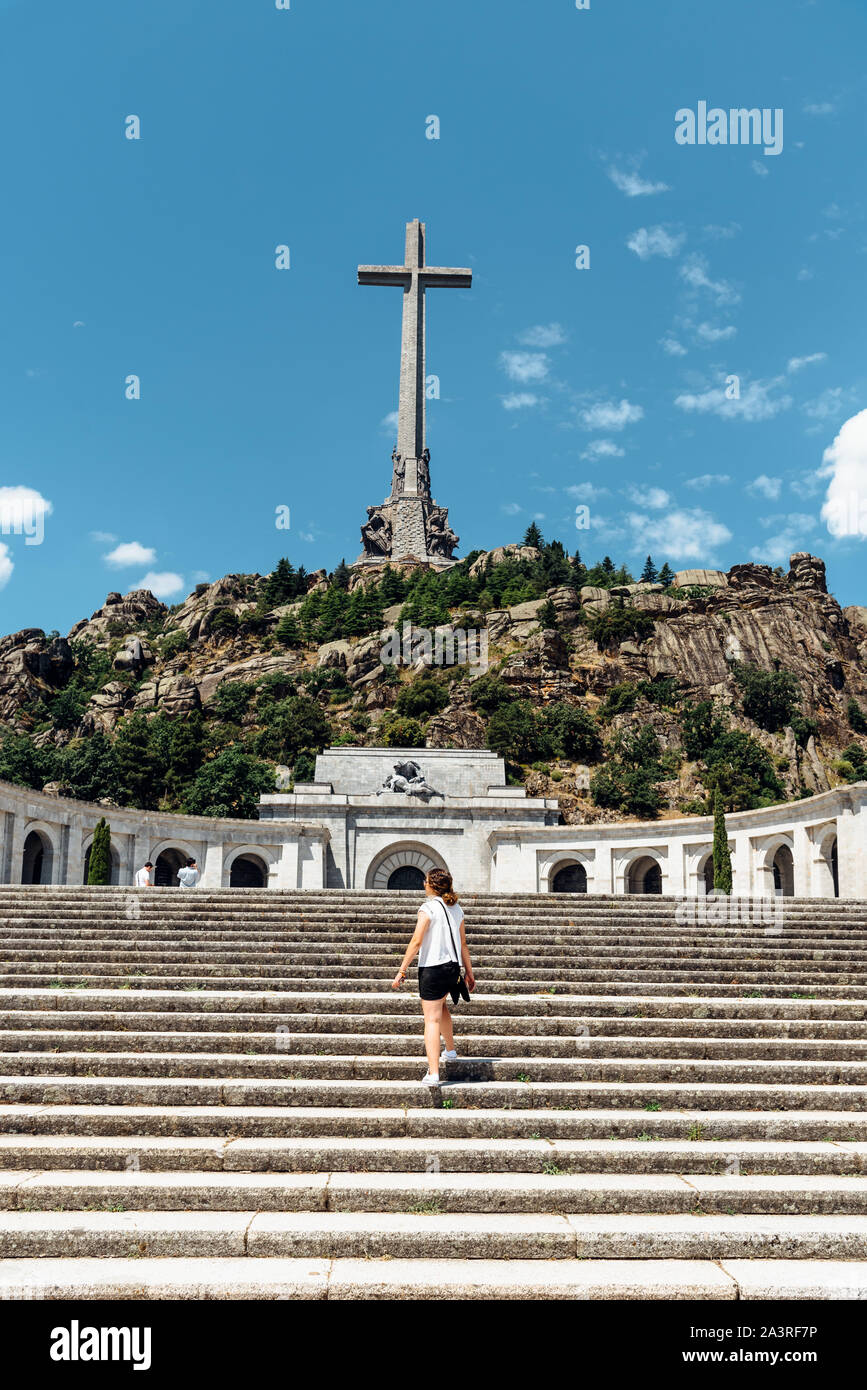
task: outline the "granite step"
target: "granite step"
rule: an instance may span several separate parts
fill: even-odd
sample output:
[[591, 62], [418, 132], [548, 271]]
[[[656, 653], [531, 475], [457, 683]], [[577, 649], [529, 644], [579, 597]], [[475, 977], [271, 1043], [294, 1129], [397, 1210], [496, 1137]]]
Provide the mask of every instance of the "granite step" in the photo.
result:
[[815, 1216], [647, 1214], [641, 1216], [598, 1213], [431, 1213], [284, 1212], [251, 1210], [234, 1212], [92, 1211], [77, 1214], [73, 1229], [65, 1212], [35, 1211], [5, 1213], [0, 1238], [0, 1261], [38, 1259], [220, 1259], [499, 1260], [633, 1260], [637, 1242], [645, 1260], [748, 1260], [772, 1250], [775, 1260], [865, 1261], [867, 1254], [867, 1216]]
[[4, 1211], [149, 1211], [398, 1212], [410, 1215], [449, 1213], [558, 1213], [760, 1215], [861, 1216], [867, 1240], [867, 1180], [864, 1176], [657, 1174], [389, 1172], [317, 1171], [313, 1173], [224, 1171], [21, 1170], [0, 1171], [0, 1208]]

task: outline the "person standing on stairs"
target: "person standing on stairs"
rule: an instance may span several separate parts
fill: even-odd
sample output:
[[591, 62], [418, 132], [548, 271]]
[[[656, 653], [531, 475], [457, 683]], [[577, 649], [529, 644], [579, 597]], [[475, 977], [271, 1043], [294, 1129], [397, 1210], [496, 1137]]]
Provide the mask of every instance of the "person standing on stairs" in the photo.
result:
[[195, 888], [199, 881], [200, 876], [196, 861], [193, 859], [189, 859], [185, 867], [182, 867], [177, 873], [177, 877], [182, 888]]
[[[426, 899], [418, 911], [416, 927], [392, 986], [396, 990], [404, 983], [409, 965], [418, 953], [419, 959], [419, 992], [424, 1018], [424, 1039], [429, 1070], [421, 1083], [427, 1086], [439, 1085], [439, 1062], [456, 1060], [451, 1014], [447, 1002], [449, 992], [456, 1004], [463, 984], [468, 991], [475, 989], [475, 979], [466, 940], [463, 911], [459, 905], [450, 874], [445, 869], [433, 868], [425, 880]], [[440, 1057], [441, 1038], [445, 1049]]]

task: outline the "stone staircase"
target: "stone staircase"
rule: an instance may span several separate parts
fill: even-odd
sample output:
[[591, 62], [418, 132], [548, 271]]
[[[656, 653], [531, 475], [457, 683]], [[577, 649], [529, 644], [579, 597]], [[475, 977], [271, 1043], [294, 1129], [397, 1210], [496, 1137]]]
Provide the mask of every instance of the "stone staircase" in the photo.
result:
[[418, 894], [29, 888], [1, 887], [0, 909], [0, 1298], [867, 1298], [867, 903], [786, 900], [783, 926], [678, 926], [672, 899], [469, 894], [463, 901], [479, 984], [471, 1004], [455, 1011], [459, 1056], [439, 1091], [427, 1092], [414, 972], [400, 995], [389, 987], [414, 922]]

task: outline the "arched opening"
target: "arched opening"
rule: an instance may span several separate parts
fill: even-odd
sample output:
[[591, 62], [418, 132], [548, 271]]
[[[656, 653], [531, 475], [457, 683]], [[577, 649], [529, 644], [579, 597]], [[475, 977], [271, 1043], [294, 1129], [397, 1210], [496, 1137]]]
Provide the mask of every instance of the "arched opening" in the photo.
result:
[[268, 868], [264, 861], [257, 856], [250, 854], [237, 856], [231, 865], [229, 883], [231, 888], [253, 888], [260, 889], [267, 887]]
[[775, 896], [794, 897], [794, 862], [791, 849], [784, 844], [777, 851], [772, 864]]
[[587, 874], [584, 865], [579, 863], [570, 863], [563, 865], [555, 871], [550, 884], [550, 891], [554, 893], [587, 893]]
[[154, 869], [154, 887], [178, 887], [177, 874], [178, 870], [186, 864], [188, 856], [177, 849], [172, 848], [164, 850], [158, 857]]
[[710, 896], [714, 894], [714, 866], [713, 855], [709, 854], [705, 861], [702, 874], [704, 885], [704, 891], [706, 896]]
[[394, 870], [389, 877], [386, 885], [388, 890], [422, 891], [425, 883], [425, 874], [418, 866], [404, 865]]
[[22, 867], [22, 883], [31, 885], [50, 884], [52, 880], [53, 848], [48, 837], [33, 829], [26, 837], [23, 848]]
[[830, 866], [834, 892], [834, 898], [840, 898], [839, 877], [838, 842], [835, 836], [832, 846], [830, 856]]
[[[109, 880], [110, 884], [115, 885], [119, 883], [120, 879], [120, 865], [119, 854], [113, 843], [110, 847], [110, 859], [111, 863]], [[87, 886], [88, 880], [92, 847], [92, 843], [85, 852], [82, 883]]]
[[662, 872], [659, 863], [650, 856], [644, 856], [638, 860], [631, 866], [627, 876], [626, 885], [626, 891], [630, 894], [662, 894]]
[[[365, 886], [370, 889], [379, 890], [402, 888], [417, 891], [423, 886], [427, 873], [434, 868], [446, 868], [445, 862], [424, 845], [410, 843], [390, 847], [373, 860], [365, 875]], [[403, 873], [404, 869], [411, 872]]]

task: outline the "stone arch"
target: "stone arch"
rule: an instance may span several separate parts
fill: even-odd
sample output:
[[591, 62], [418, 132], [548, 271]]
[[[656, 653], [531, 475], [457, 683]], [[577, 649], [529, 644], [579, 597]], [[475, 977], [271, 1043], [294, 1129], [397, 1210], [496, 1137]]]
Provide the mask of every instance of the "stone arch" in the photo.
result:
[[[118, 885], [120, 881], [121, 866], [120, 855], [117, 847], [112, 840], [110, 846], [110, 877], [109, 881], [111, 885]], [[83, 847], [84, 853], [83, 860], [82, 883], [87, 884], [93, 840], [92, 833], [84, 842]]]
[[838, 839], [836, 825], [825, 832], [818, 846], [818, 855], [816, 859], [819, 896], [839, 898], [840, 894], [838, 852]]
[[778, 847], [771, 863], [774, 885], [775, 896], [788, 897], [794, 896], [794, 859], [792, 849], [785, 844]]
[[154, 887], [178, 887], [177, 870], [185, 864], [189, 858], [197, 858], [197, 852], [193, 847], [178, 841], [166, 841], [159, 844], [149, 856], [154, 865]]
[[654, 854], [644, 852], [638, 855], [627, 866], [625, 877], [625, 893], [630, 894], [653, 894], [657, 895], [662, 893], [662, 864]]
[[555, 893], [587, 893], [588, 887], [587, 870], [581, 862], [562, 863], [554, 872], [550, 879], [550, 892]]
[[223, 868], [223, 887], [246, 887], [267, 888], [276, 861], [273, 850], [251, 844], [236, 847], [224, 857]]
[[714, 895], [714, 860], [713, 851], [709, 850], [705, 855], [698, 866], [698, 877], [699, 895], [710, 896]]
[[[589, 889], [589, 872], [593, 858], [577, 851], [564, 851], [555, 854], [549, 859], [541, 863], [539, 869], [540, 891], [551, 893], [556, 892], [561, 893], [572, 892], [587, 893]], [[571, 883], [576, 886], [569, 887], [564, 885]]]
[[791, 835], [780, 834], [770, 838], [758, 847], [756, 873], [757, 890], [761, 896], [794, 896], [794, 873], [793, 840]]
[[33, 885], [47, 885], [55, 882], [55, 867], [59, 859], [57, 848], [52, 830], [45, 823], [31, 822], [25, 829], [21, 866], [21, 883]]
[[407, 842], [397, 845], [392, 845], [375, 857], [367, 871], [365, 888], [380, 890], [389, 888], [389, 882], [398, 871], [405, 868], [415, 868], [425, 876], [434, 867], [447, 869], [447, 865], [441, 856], [429, 847], [417, 842]]

